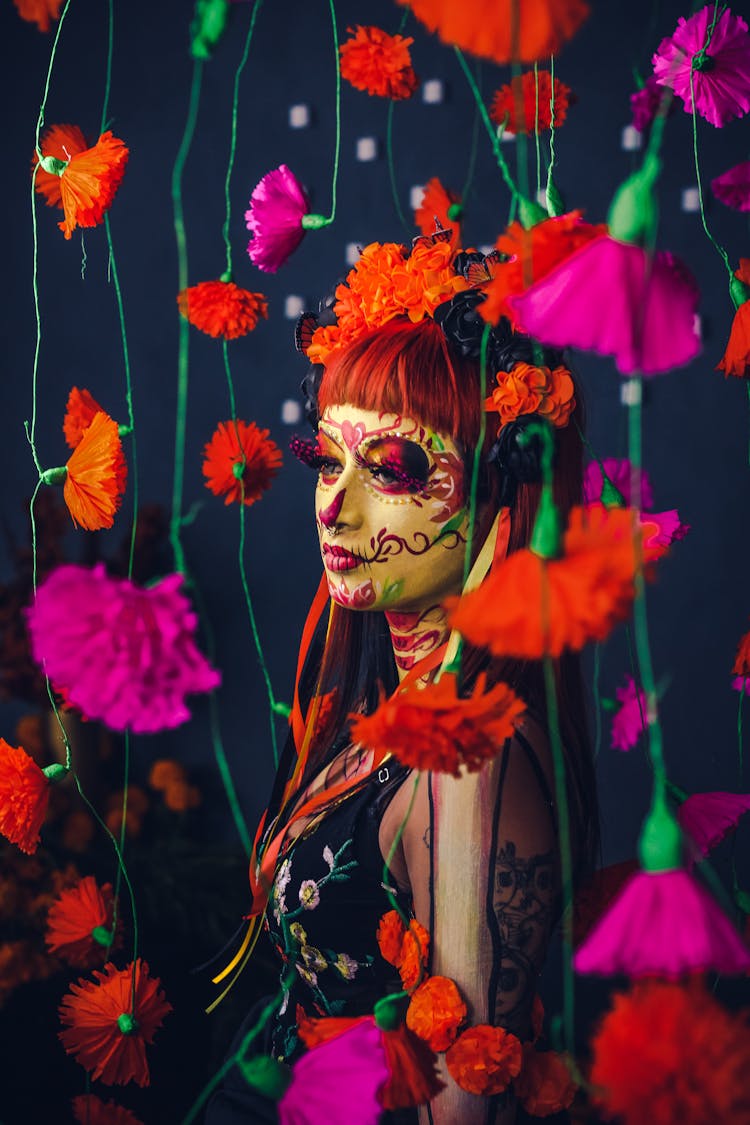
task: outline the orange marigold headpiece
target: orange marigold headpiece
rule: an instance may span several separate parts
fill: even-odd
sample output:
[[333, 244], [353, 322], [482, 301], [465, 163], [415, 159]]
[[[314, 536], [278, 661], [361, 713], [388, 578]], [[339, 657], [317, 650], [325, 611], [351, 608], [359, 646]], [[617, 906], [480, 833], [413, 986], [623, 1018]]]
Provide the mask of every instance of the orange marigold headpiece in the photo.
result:
[[200, 283], [181, 291], [177, 297], [179, 312], [195, 327], [214, 338], [235, 339], [250, 333], [256, 326], [260, 318], [268, 318], [267, 300], [263, 294], [248, 291], [229, 281], [215, 280]]
[[[496, 91], [490, 112], [491, 119], [499, 126], [505, 125], [509, 133], [535, 133], [535, 128], [540, 132], [550, 130], [552, 123], [552, 113], [551, 106], [553, 85], [550, 71], [539, 70], [537, 76], [531, 70], [519, 76]], [[554, 123], [556, 128], [565, 122], [570, 101], [571, 90], [555, 77], [554, 82]]]
[[568, 369], [561, 365], [553, 369], [545, 366], [538, 367], [519, 361], [508, 371], [501, 371], [496, 374], [496, 386], [485, 403], [485, 410], [499, 413], [499, 428], [523, 415], [535, 413], [544, 418], [553, 426], [559, 428], [567, 425], [576, 405], [573, 380]]
[[[129, 151], [122, 140], [113, 136], [112, 131], [105, 131], [94, 146], [73, 152], [63, 158], [43, 153], [40, 170], [37, 174], [37, 180], [43, 171], [59, 177], [60, 200], [66, 217], [59, 225], [66, 239], [70, 239], [76, 226], [93, 227], [102, 222], [105, 214], [109, 209], [124, 175], [129, 155]], [[49, 187], [43, 193], [49, 197]]]
[[340, 46], [340, 75], [357, 89], [365, 91], [369, 94], [399, 100], [411, 97], [418, 85], [418, 80], [411, 64], [410, 47], [414, 39], [389, 34], [377, 27], [357, 25], [356, 30], [350, 28], [346, 29], [352, 37]]
[[270, 430], [258, 428], [254, 423], [228, 420], [220, 423], [210, 441], [205, 447], [203, 473], [206, 478], [206, 486], [217, 496], [225, 495], [225, 505], [241, 501], [248, 506], [256, 502], [269, 487], [281, 464], [282, 458], [280, 450], [268, 436]]

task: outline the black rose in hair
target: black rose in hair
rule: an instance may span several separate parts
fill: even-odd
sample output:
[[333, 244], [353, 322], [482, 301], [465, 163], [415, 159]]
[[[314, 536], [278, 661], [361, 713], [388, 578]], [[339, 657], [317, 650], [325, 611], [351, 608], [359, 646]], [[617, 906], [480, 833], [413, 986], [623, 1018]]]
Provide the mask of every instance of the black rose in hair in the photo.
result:
[[529, 425], [539, 421], [537, 414], [524, 415], [502, 426], [501, 430], [488, 455], [488, 462], [496, 465], [503, 474], [504, 479], [501, 500], [502, 505], [513, 505], [518, 483], [539, 483], [542, 478], [542, 443], [538, 433], [526, 438], [525, 431]]
[[481, 341], [485, 326], [485, 322], [478, 311], [478, 307], [486, 298], [485, 294], [477, 290], [466, 290], [456, 294], [453, 298], [437, 306], [433, 314], [435, 322], [442, 330], [446, 338], [459, 354], [468, 358], [479, 358], [481, 351]]

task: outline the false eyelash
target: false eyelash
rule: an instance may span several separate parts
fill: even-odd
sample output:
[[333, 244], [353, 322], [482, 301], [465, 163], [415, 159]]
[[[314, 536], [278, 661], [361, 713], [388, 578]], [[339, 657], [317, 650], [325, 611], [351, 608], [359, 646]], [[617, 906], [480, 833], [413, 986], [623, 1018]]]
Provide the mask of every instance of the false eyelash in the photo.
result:
[[323, 460], [320, 449], [316, 440], [303, 438], [294, 434], [289, 443], [289, 448], [293, 455], [301, 462], [311, 468], [317, 469], [320, 468], [321, 462]]
[[404, 470], [393, 458], [387, 458], [375, 465], [370, 465], [366, 461], [362, 461], [362, 466], [371, 470], [385, 469], [394, 476], [399, 483], [415, 491], [421, 491], [425, 488], [426, 482]]

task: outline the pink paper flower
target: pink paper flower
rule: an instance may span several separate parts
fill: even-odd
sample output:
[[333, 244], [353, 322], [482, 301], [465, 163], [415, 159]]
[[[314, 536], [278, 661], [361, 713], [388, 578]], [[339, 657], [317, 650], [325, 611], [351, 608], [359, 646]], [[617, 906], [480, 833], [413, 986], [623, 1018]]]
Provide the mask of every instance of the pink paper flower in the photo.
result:
[[[585, 466], [583, 485], [583, 499], [586, 504], [599, 502], [602, 497], [603, 481], [602, 466], [607, 477], [624, 498], [626, 504], [630, 505], [631, 481], [631, 461], [627, 458], [605, 458], [602, 462], [592, 461]], [[641, 470], [640, 481], [640, 508], [647, 511], [652, 510], [654, 505], [653, 493], [647, 470]]]
[[636, 745], [647, 721], [647, 701], [645, 692], [637, 689], [632, 676], [627, 676], [624, 686], [616, 689], [616, 698], [621, 706], [615, 713], [612, 720], [611, 743], [612, 748], [627, 752]]
[[614, 357], [620, 373], [654, 375], [688, 363], [700, 351], [700, 337], [695, 320], [699, 294], [696, 284], [686, 267], [669, 252], [659, 251], [650, 259], [645, 250], [633, 244], [620, 242], [606, 235], [585, 244], [523, 293], [508, 298], [521, 330], [549, 345], [560, 347], [571, 346]]
[[732, 689], [738, 692], [743, 692], [748, 695], [750, 695], [750, 677], [738, 676], [732, 679]]
[[220, 677], [194, 645], [197, 618], [180, 588], [184, 579], [178, 574], [169, 575], [153, 586], [143, 589], [126, 579], [108, 577], [102, 563], [92, 569], [68, 564], [55, 569], [38, 589], [35, 603], [27, 612], [33, 654], [54, 685], [86, 718], [101, 720], [113, 729], [145, 733], [174, 728], [191, 717], [184, 698], [187, 693], [211, 691], [220, 684]]
[[632, 978], [658, 976], [675, 979], [685, 974], [712, 970], [725, 974], [741, 974], [750, 969], [750, 952], [727, 917], [707, 891], [685, 870], [681, 868], [654, 872], [640, 871], [630, 878], [612, 905], [574, 956], [574, 967], [578, 973], [605, 975], [626, 975]]
[[255, 266], [266, 272], [275, 272], [284, 264], [301, 242], [305, 232], [302, 223], [303, 216], [309, 211], [309, 200], [301, 184], [286, 165], [282, 164], [264, 176], [252, 191], [249, 208], [245, 214], [246, 225], [254, 235], [248, 245], [248, 253]]
[[745, 161], [733, 167], [710, 182], [713, 193], [720, 202], [733, 209], [744, 212], [750, 211], [750, 161]]
[[683, 102], [685, 111], [692, 114], [693, 108], [690, 85], [691, 69], [696, 112], [716, 127], [721, 127], [735, 117], [742, 117], [750, 108], [750, 37], [747, 23], [725, 7], [714, 28], [709, 46], [703, 51], [708, 29], [715, 11], [715, 4], [709, 4], [688, 19], [681, 17], [673, 36], [663, 39], [652, 59], [656, 81], [663, 86], [670, 86]]
[[691, 838], [701, 856], [705, 856], [725, 838], [734, 829], [745, 812], [750, 811], [750, 794], [739, 794], [724, 792], [711, 792], [691, 795], [677, 808], [677, 817], [682, 828]]
[[664, 92], [655, 78], [652, 74], [646, 81], [643, 87], [630, 95], [630, 103], [632, 115], [632, 123], [635, 129], [642, 133], [650, 127], [656, 115]]
[[279, 1125], [376, 1125], [383, 1111], [377, 1093], [389, 1077], [382, 1040], [382, 1033], [373, 1021], [364, 1021], [306, 1052], [293, 1066], [291, 1082], [278, 1104]]

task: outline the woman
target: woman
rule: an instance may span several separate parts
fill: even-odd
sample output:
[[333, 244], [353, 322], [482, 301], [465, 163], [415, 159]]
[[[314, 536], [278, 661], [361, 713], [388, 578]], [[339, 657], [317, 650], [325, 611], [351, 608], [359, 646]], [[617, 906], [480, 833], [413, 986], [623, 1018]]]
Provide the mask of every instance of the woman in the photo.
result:
[[[466, 1006], [466, 1024], [505, 1028], [523, 1041], [531, 1038], [536, 982], [561, 905], [557, 818], [541, 668], [529, 662], [491, 660], [484, 651], [463, 647], [460, 670], [461, 696], [508, 683], [527, 706], [513, 733], [480, 770], [455, 777], [425, 769], [418, 773], [352, 734], [352, 717], [371, 715], [395, 691], [423, 689], [457, 660], [445, 602], [464, 588], [465, 560], [473, 561], [475, 584], [494, 561], [529, 543], [539, 497], [539, 443], [524, 436], [531, 406], [545, 401], [545, 417], [555, 419], [555, 498], [562, 514], [580, 499], [582, 453], [572, 381], [557, 357], [513, 332], [506, 321], [489, 333], [476, 310], [490, 269], [478, 254], [457, 254], [439, 237], [416, 240], [411, 253], [392, 244], [369, 246], [336, 295], [337, 323], [318, 323], [305, 350], [321, 362], [305, 382], [316, 441], [292, 443], [296, 454], [318, 473], [314, 505], [326, 583], [306, 627], [290, 738], [257, 843], [251, 874], [255, 914], [261, 913], [282, 968], [282, 996], [264, 1030], [263, 1047], [278, 1059], [293, 1062], [310, 1042], [310, 1019], [366, 1015], [383, 995], [413, 989], [427, 975], [453, 979]], [[579, 874], [593, 862], [597, 841], [595, 789], [577, 660], [564, 657], [557, 665], [557, 692], [566, 763], [575, 870]], [[456, 1084], [440, 1054], [438, 1066], [443, 1087], [417, 1110], [397, 1105], [383, 1120], [508, 1125], [518, 1119], [512, 1090], [484, 1097]], [[388, 913], [394, 902], [413, 923], [413, 948], [428, 934], [429, 956], [409, 977], [382, 956], [384, 929], [398, 920]], [[236, 1074], [208, 1111], [210, 1125], [264, 1119], [258, 1102]], [[429, 753], [431, 731], [414, 732]], [[511, 399], [518, 417], [502, 426]], [[329, 620], [315, 620], [330, 595]], [[484, 398], [500, 385], [500, 415], [494, 398]]]

